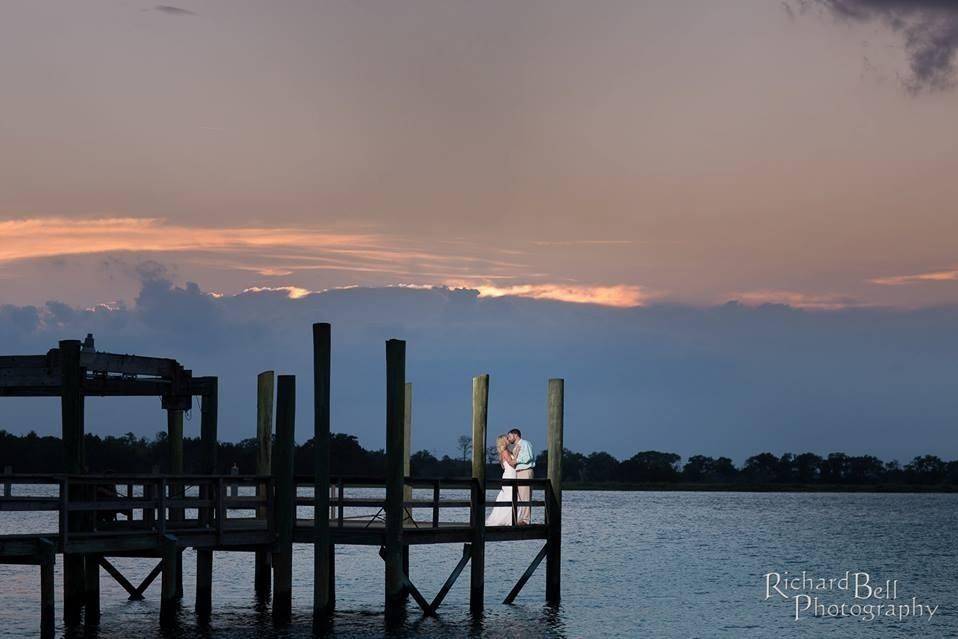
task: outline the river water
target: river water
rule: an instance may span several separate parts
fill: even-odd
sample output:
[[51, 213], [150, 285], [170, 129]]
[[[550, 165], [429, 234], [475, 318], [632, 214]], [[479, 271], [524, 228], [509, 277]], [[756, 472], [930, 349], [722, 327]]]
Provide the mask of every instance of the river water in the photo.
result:
[[[540, 541], [488, 544], [486, 554], [486, 614], [474, 620], [468, 612], [468, 567], [434, 618], [423, 619], [411, 601], [406, 625], [395, 636], [454, 637], [765, 637], [958, 637], [958, 495], [668, 492], [565, 492], [563, 511], [563, 601], [557, 609], [544, 605], [544, 564], [511, 607], [500, 603], [542, 545]], [[66, 636], [114, 638], [136, 637], [273, 638], [310, 636], [312, 552], [308, 546], [294, 547], [294, 620], [289, 628], [273, 629], [268, 606], [254, 597], [251, 554], [216, 552], [214, 564], [214, 614], [208, 626], [199, 626], [193, 613], [194, 554], [188, 550], [184, 556], [185, 596], [175, 632], [159, 630], [159, 579], [141, 602], [128, 602], [124, 592], [106, 573], [101, 575], [102, 619], [98, 629], [73, 629]], [[337, 547], [337, 612], [331, 629], [334, 637], [383, 637], [383, 566], [375, 548]], [[0, 566], [0, 637], [36, 637], [39, 619], [39, 569], [31, 566]], [[461, 556], [461, 545], [412, 547], [410, 578], [430, 600]], [[0, 534], [26, 531], [43, 523], [21, 513], [0, 513]], [[114, 559], [115, 565], [137, 583], [152, 567], [151, 559]], [[57, 566], [57, 620], [61, 623], [61, 564]], [[821, 580], [831, 579], [832, 589], [814, 589]], [[850, 590], [840, 589], [847, 570]]]

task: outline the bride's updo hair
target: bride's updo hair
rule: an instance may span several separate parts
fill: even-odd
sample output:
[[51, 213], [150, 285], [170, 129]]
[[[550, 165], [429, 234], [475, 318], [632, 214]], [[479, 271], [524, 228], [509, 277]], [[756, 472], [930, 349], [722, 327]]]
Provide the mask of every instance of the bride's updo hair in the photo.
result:
[[506, 435], [498, 435], [496, 438], [496, 447], [499, 453], [506, 449], [508, 445], [508, 441]]

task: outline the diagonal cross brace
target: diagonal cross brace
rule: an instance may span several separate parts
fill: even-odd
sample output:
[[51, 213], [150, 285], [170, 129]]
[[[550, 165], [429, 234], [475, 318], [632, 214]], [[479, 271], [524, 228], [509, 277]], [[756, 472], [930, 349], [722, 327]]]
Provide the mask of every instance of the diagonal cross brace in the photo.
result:
[[442, 587], [430, 605], [427, 614], [434, 614], [457, 579], [469, 561], [471, 556], [471, 544], [464, 544], [463, 549], [463, 554], [459, 562]]
[[120, 585], [129, 593], [129, 600], [143, 600], [142, 592], [132, 585], [118, 569], [103, 556], [99, 556], [98, 561], [99, 565]]
[[[405, 573], [401, 574], [404, 587], [422, 609], [425, 616], [433, 616], [436, 610], [442, 602], [470, 559], [471, 553], [471, 548], [470, 544], [464, 544], [463, 551], [463, 555], [459, 562], [439, 591], [432, 603], [427, 602]], [[384, 558], [385, 554], [385, 549], [381, 546], [379, 555]]]
[[548, 546], [548, 542], [539, 552], [502, 603], [506, 604], [511, 604], [547, 554]]

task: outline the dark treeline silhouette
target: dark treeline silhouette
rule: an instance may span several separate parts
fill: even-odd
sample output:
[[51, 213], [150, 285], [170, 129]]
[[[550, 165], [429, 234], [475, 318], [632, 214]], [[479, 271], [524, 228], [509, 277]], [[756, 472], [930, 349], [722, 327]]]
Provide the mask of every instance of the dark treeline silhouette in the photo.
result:
[[[674, 452], [642, 451], [622, 461], [605, 452], [595, 452], [588, 455], [565, 450], [563, 458], [563, 480], [568, 486], [621, 488], [636, 487], [762, 487], [768, 489], [791, 487], [883, 487], [900, 486], [958, 488], [958, 461], [944, 461], [933, 455], [920, 456], [903, 465], [896, 461], [885, 462], [873, 456], [852, 456], [841, 453], [831, 453], [824, 457], [811, 453], [776, 455], [766, 452], [750, 457], [739, 468], [727, 457], [692, 456], [685, 461]], [[157, 466], [162, 472], [167, 469], [168, 449], [165, 433], [159, 432], [152, 440], [129, 433], [118, 437], [87, 434], [84, 441], [89, 472], [149, 473]], [[0, 467], [12, 466], [17, 473], [59, 473], [64, 469], [61, 439], [50, 436], [41, 437], [32, 432], [19, 437], [0, 429]], [[331, 439], [331, 473], [337, 475], [383, 475], [385, 460], [384, 450], [364, 450], [355, 436], [335, 433]], [[410, 457], [411, 474], [415, 477], [445, 477], [468, 476], [471, 471], [470, 463], [462, 458], [438, 457], [422, 449]], [[233, 443], [220, 441], [218, 453], [219, 472], [226, 473], [235, 463], [242, 474], [254, 474], [257, 445], [255, 438]], [[184, 438], [184, 464], [186, 473], [198, 473], [200, 441], [196, 438]], [[312, 473], [312, 439], [295, 447], [296, 474]], [[490, 448], [488, 455], [488, 477], [498, 477], [495, 450]], [[536, 476], [545, 476], [548, 454], [545, 450], [537, 458]]]

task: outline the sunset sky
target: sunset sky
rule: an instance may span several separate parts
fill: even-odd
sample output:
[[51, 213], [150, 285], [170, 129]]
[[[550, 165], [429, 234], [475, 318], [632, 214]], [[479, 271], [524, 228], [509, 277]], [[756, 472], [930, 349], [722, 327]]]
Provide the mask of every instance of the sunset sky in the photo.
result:
[[[958, 301], [958, 125], [958, 91], [916, 76], [906, 33], [885, 19], [895, 2], [696, 1], [354, 2], [203, 0], [161, 6], [147, 1], [5, 1], [0, 22], [0, 299], [18, 304], [56, 298], [76, 305], [134, 298], [140, 284], [121, 267], [152, 258], [173, 269], [176, 281], [196, 280], [215, 292], [234, 293], [249, 287], [291, 286], [309, 290], [351, 285], [438, 284], [629, 305], [665, 300], [700, 304], [773, 301], [810, 308], [865, 305], [920, 306]], [[957, 11], [931, 0], [927, 14], [904, 11], [905, 19], [955, 27]]]
[[[90, 326], [62, 310], [138, 312], [156, 281], [169, 295], [201, 294], [226, 314], [250, 296], [295, 301], [326, 290], [401, 287], [409, 292], [436, 286], [477, 290], [480, 299], [507, 296], [627, 309], [680, 307], [707, 313], [734, 299], [749, 308], [778, 303], [853, 331], [890, 317], [958, 304], [958, 94], [954, 87], [958, 5], [940, 0], [601, 0], [447, 1], [177, 0], [170, 5], [133, 0], [6, 0], [0, 8], [0, 306], [7, 351], [46, 350], [68, 328], [81, 336]], [[958, 416], [958, 405], [942, 403], [934, 425]], [[128, 348], [153, 344], [141, 325]], [[187, 344], [169, 344], [177, 356], [190, 357]], [[369, 310], [389, 315], [389, 301]], [[687, 342], [675, 336], [677, 359]]]

